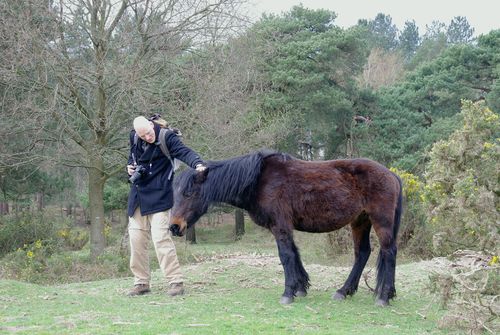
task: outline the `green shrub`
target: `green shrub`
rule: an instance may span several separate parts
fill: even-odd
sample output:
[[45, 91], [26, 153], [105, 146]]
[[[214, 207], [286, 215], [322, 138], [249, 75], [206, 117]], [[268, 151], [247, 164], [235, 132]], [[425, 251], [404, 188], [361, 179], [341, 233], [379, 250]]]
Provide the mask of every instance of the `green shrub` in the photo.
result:
[[427, 167], [426, 180], [423, 197], [426, 205], [429, 223], [434, 233], [433, 245], [435, 253], [439, 255], [447, 255], [458, 249], [484, 250], [491, 255], [498, 255], [499, 237], [498, 221], [500, 223], [499, 205], [500, 183], [499, 179], [500, 143], [500, 118], [481, 102], [473, 104], [469, 101], [464, 101], [462, 108], [463, 127], [455, 132], [446, 140], [435, 143], [430, 154], [430, 161]]
[[59, 251], [53, 254], [48, 246], [44, 245], [40, 240], [31, 245], [28, 245], [4, 256], [0, 263], [2, 278], [20, 280], [40, 284], [56, 284], [98, 280], [126, 276], [130, 276], [128, 265], [128, 257], [121, 256], [117, 248], [107, 248], [103, 254], [99, 256], [97, 260], [91, 259], [88, 247], [78, 251]]
[[89, 233], [87, 229], [76, 227], [71, 228], [65, 227], [57, 231], [57, 235], [64, 241], [64, 245], [66, 249], [73, 250], [80, 250], [86, 245], [89, 240]]
[[[68, 220], [62, 219], [49, 212], [37, 214], [25, 213], [19, 216], [1, 216], [0, 231], [0, 273], [1, 277], [43, 284], [63, 283], [107, 278], [125, 275], [129, 275], [127, 256], [121, 256], [117, 247], [110, 247], [95, 261], [91, 259], [88, 248], [89, 232], [87, 227], [73, 226]], [[107, 221], [104, 232], [109, 245], [118, 238], [118, 232], [112, 232], [111, 224]]]
[[0, 217], [0, 256], [31, 244], [37, 241], [45, 241], [57, 239], [56, 231], [60, 223], [46, 216], [42, 213], [23, 212], [23, 213], [16, 215], [8, 215]]
[[3, 261], [4, 265], [3, 267], [7, 277], [11, 276], [17, 279], [32, 282], [38, 282], [43, 275], [41, 275], [47, 268], [47, 261], [54, 252], [53, 246], [49, 243], [45, 243], [41, 240], [38, 240], [30, 244], [26, 244], [22, 247], [4, 257]]

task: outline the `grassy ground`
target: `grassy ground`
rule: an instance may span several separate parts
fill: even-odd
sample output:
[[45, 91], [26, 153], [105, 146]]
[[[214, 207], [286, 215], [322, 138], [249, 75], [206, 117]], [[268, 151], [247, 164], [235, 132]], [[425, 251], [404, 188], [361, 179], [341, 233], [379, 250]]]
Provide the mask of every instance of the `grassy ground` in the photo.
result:
[[[306, 268], [310, 274], [312, 286], [306, 298], [296, 298], [295, 304], [284, 306], [279, 304], [284, 278], [273, 239], [269, 234], [254, 226], [248, 226], [246, 236], [238, 243], [229, 243], [231, 228], [206, 228], [198, 230], [198, 245], [190, 245], [178, 240], [178, 251], [186, 278], [187, 295], [171, 298], [165, 294], [166, 287], [158, 270], [153, 273], [152, 294], [132, 298], [125, 296], [132, 283], [132, 278], [125, 278], [51, 286], [44, 286], [9, 280], [0, 280], [0, 333], [33, 334], [351, 334], [356, 333], [379, 334], [443, 334], [448, 332], [436, 329], [436, 323], [442, 314], [435, 299], [427, 292], [428, 274], [439, 264], [432, 261], [398, 263], [397, 280], [398, 296], [388, 308], [375, 308], [373, 296], [364, 282], [355, 296], [343, 302], [332, 301], [331, 296], [346, 278], [349, 272], [350, 257], [332, 257], [326, 252], [323, 235], [297, 234], [297, 239]], [[369, 274], [368, 284], [373, 287], [374, 275], [372, 270]], [[374, 256], [366, 272], [373, 268]]]

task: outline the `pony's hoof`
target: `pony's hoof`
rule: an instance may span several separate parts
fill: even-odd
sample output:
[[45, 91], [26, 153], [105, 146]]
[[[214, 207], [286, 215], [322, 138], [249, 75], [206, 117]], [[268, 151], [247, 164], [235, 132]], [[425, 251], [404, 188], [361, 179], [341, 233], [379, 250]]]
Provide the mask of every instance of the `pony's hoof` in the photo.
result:
[[299, 290], [295, 292], [295, 296], [298, 297], [303, 297], [307, 296], [307, 292], [303, 290]]
[[334, 300], [341, 301], [341, 300], [345, 300], [346, 296], [344, 294], [337, 292], [332, 296], [333, 301]]
[[282, 296], [280, 299], [280, 304], [284, 304], [284, 305], [293, 303], [294, 302], [294, 298], [292, 297]]
[[382, 299], [377, 299], [375, 303], [376, 306], [381, 307], [385, 307], [389, 305], [389, 302]]

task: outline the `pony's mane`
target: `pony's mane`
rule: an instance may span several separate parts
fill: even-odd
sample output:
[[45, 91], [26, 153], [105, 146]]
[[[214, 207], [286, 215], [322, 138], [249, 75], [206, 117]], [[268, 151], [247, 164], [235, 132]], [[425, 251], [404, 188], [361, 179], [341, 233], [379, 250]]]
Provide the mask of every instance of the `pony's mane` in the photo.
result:
[[272, 155], [278, 153], [269, 151], [260, 151], [241, 156], [219, 161], [210, 161], [207, 163], [209, 170], [209, 174], [204, 184], [204, 194], [213, 201], [220, 202], [226, 202], [237, 205], [246, 205], [255, 195], [257, 183], [261, 174], [264, 159]]
[[[264, 160], [271, 156], [280, 156], [285, 160], [293, 159], [289, 155], [269, 150], [261, 150], [259, 151], [225, 160], [215, 161], [209, 161], [206, 163], [209, 170], [207, 178], [203, 183], [202, 193], [201, 195], [204, 201], [211, 203], [216, 202], [223, 202], [238, 206], [246, 209], [256, 194], [258, 181], [262, 171]], [[192, 187], [196, 174], [195, 170], [189, 170], [180, 174], [176, 181], [176, 185], [180, 185], [181, 189], [185, 190]]]

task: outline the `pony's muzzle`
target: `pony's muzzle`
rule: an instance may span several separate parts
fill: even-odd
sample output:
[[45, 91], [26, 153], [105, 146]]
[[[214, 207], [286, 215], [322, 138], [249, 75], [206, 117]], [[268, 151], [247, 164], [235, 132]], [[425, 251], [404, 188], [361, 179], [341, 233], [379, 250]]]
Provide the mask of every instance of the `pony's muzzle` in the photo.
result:
[[180, 233], [180, 229], [178, 225], [170, 225], [169, 231], [170, 230], [173, 236], [182, 236], [181, 231]]
[[183, 236], [187, 227], [187, 225], [186, 221], [183, 220], [178, 218], [173, 218], [170, 225], [169, 229], [171, 232], [173, 236]]

